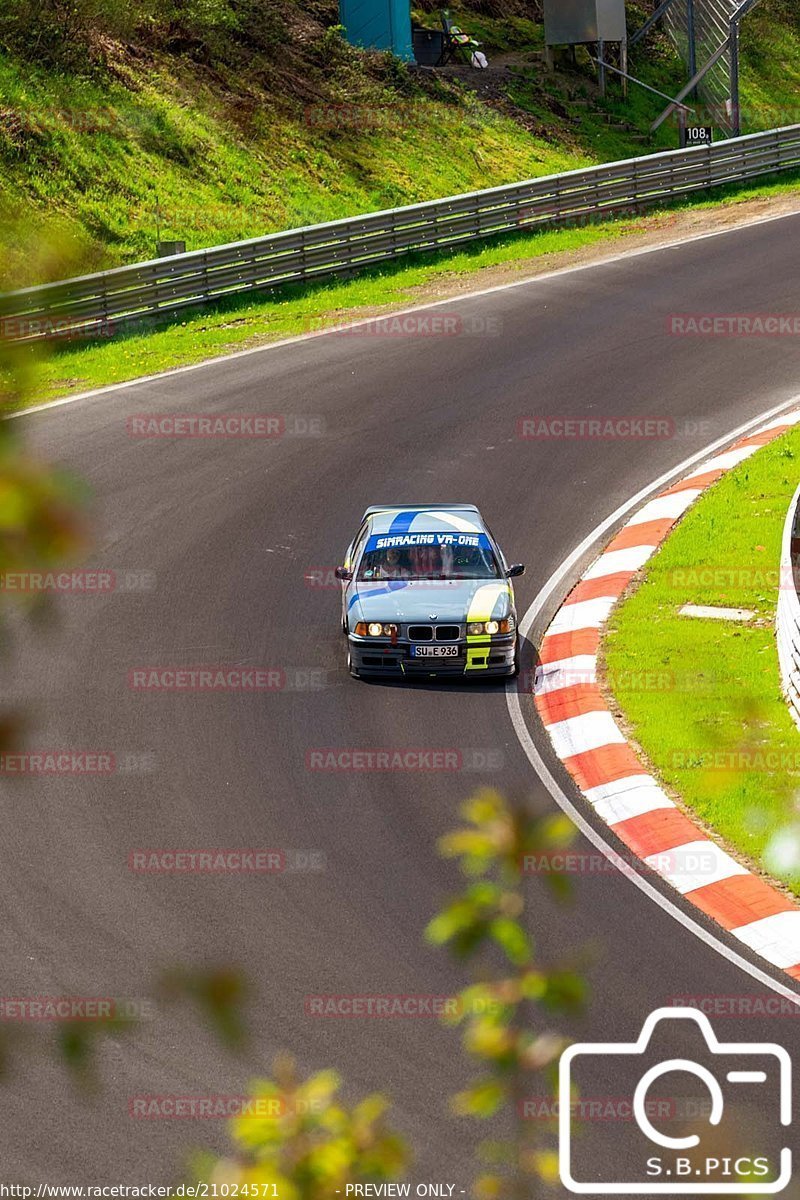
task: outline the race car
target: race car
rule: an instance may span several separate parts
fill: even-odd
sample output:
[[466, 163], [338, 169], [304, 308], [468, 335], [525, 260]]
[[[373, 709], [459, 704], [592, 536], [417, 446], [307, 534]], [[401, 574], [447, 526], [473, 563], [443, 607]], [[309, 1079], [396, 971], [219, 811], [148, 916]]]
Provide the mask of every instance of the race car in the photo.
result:
[[347, 665], [352, 676], [462, 676], [478, 678], [515, 675], [519, 669], [517, 621], [511, 578], [524, 574], [524, 564], [508, 564], [475, 505], [459, 503], [420, 505], [370, 505], [336, 575], [342, 582], [342, 628], [347, 640]]

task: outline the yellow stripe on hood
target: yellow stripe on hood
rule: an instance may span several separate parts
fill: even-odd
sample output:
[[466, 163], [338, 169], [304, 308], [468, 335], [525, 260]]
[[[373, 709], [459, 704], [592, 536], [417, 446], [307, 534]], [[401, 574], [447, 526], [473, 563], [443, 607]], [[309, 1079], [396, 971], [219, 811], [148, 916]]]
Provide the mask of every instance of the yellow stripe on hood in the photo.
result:
[[[510, 595], [510, 585], [504, 581], [484, 584], [477, 588], [472, 598], [466, 619], [468, 625], [472, 622], [484, 622], [492, 619], [497, 601], [504, 595]], [[465, 667], [465, 671], [487, 669], [491, 637], [486, 634], [471, 635], [467, 632], [467, 657]]]
[[491, 620], [493, 616], [495, 606], [499, 598], [510, 593], [508, 582], [493, 582], [482, 585], [477, 589], [472, 598], [466, 619], [468, 623]]

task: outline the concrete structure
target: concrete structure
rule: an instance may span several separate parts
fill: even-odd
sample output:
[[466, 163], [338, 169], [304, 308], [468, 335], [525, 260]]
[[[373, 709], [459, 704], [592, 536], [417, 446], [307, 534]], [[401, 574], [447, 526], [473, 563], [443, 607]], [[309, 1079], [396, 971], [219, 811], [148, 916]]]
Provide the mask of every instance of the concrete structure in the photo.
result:
[[623, 42], [626, 37], [625, 12], [625, 0], [545, 0], [544, 9], [546, 45], [571, 45], [604, 42]]

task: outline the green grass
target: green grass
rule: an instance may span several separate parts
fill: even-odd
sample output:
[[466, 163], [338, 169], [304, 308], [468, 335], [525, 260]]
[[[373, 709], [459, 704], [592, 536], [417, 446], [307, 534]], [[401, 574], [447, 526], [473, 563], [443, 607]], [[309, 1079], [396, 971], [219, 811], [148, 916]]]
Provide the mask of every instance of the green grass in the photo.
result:
[[443, 276], [477, 274], [484, 268], [511, 263], [522, 269], [533, 258], [614, 238], [641, 227], [643, 222], [629, 219], [590, 226], [499, 238], [456, 251], [411, 255], [398, 263], [368, 270], [346, 281], [333, 280], [283, 286], [267, 297], [239, 296], [138, 331], [124, 332], [106, 340], [68, 343], [55, 347], [49, 357], [38, 358], [35, 350], [30, 357], [35, 373], [24, 402], [38, 401], [195, 362], [266, 341], [303, 333], [358, 317], [359, 313], [413, 304], [414, 289], [430, 285]]
[[740, 44], [743, 63], [740, 84], [740, 97], [743, 133], [800, 122], [800, 26], [795, 0], [766, 0], [742, 21]]
[[[538, 58], [543, 48], [543, 26], [519, 15], [492, 18], [473, 12], [465, 2], [452, 14], [484, 43], [491, 56], [513, 49], [519, 62], [497, 80], [495, 94], [484, 101], [462, 80], [420, 78], [381, 54], [363, 54], [339, 42], [299, 5], [286, 9], [300, 25], [289, 30], [284, 64], [254, 53], [251, 68], [204, 61], [160, 48], [110, 43], [105, 64], [82, 70], [23, 60], [0, 46], [0, 289], [27, 286], [55, 276], [101, 269], [154, 257], [157, 240], [183, 239], [188, 250], [490, 186], [677, 145], [677, 130], [667, 122], [652, 141], [638, 141], [664, 104], [636, 87], [624, 102], [616, 82], [601, 100], [587, 56], [579, 50], [579, 67], [546, 72]], [[754, 35], [748, 45], [742, 77], [752, 80], [752, 103], [772, 95], [782, 104], [797, 82], [792, 27], [781, 23], [764, 30], [791, 63], [783, 72]], [[672, 45], [661, 35], [636, 51], [631, 70], [668, 93], [679, 86], [684, 72]], [[416, 17], [436, 25], [435, 13]]]
[[[677, 130], [667, 122], [653, 140], [640, 140], [664, 104], [634, 86], [625, 102], [615, 81], [601, 99], [586, 52], [578, 50], [579, 65], [549, 73], [542, 67], [543, 26], [522, 16], [490, 17], [472, 10], [467, 0], [453, 8], [453, 16], [484, 43], [491, 56], [513, 50], [518, 62], [495, 81], [494, 93], [482, 100], [468, 86], [480, 73], [458, 80], [415, 76], [386, 55], [361, 53], [344, 44], [299, 2], [280, 7], [289, 32], [277, 58], [259, 49], [243, 66], [147, 45], [107, 41], [104, 60], [83, 70], [23, 59], [0, 46], [0, 291], [154, 257], [158, 240], [182, 239], [190, 250], [629, 156], [677, 145]], [[742, 58], [743, 98], [748, 118], [790, 110], [800, 86], [800, 27], [790, 6], [769, 0], [748, 20]], [[672, 93], [683, 80], [683, 68], [667, 37], [661, 32], [635, 51], [630, 68], [644, 81]], [[417, 19], [436, 25], [437, 15], [416, 13]]]
[[86, 271], [154, 257], [157, 239], [184, 238], [188, 250], [567, 169], [589, 162], [587, 154], [530, 135], [514, 121], [468, 98], [458, 102], [412, 93], [405, 96], [365, 79], [356, 96], [320, 101], [318, 105], [295, 104], [280, 112], [263, 102], [244, 121], [202, 75], [177, 59], [127, 67], [127, 83], [59, 75], [0, 56], [0, 106], [8, 113], [0, 119], [0, 220], [4, 214], [2, 277], [22, 287], [42, 280], [43, 256], [29, 251], [45, 235], [48, 243], [67, 242]]
[[[344, 44], [307, 5], [289, 0], [279, 7], [288, 32], [277, 59], [259, 49], [246, 61], [169, 52], [163, 47], [109, 41], [102, 62], [85, 69], [22, 60], [0, 48], [0, 291], [154, 257], [157, 239], [184, 239], [189, 250], [624, 157], [676, 145], [676, 130], [666, 123], [652, 144], [637, 140], [663, 104], [635, 87], [623, 102], [616, 82], [602, 99], [583, 49], [577, 66], [546, 72], [537, 58], [543, 48], [543, 26], [509, 11], [501, 18], [474, 12], [466, 0], [452, 9], [453, 16], [484, 43], [490, 55], [515, 50], [513, 70], [499, 74], [484, 100], [469, 90], [484, 74], [467, 72], [466, 81], [415, 76], [386, 55], [361, 53]], [[281, 289], [269, 296], [239, 298], [103, 342], [62, 346], [35, 367], [35, 384], [26, 401], [46, 399], [176, 366], [304, 330], [321, 319], [414, 302], [417, 290], [442, 278], [577, 248], [643, 228], [641, 219], [495, 239], [465, 250], [414, 257], [351, 280]], [[783, 104], [800, 79], [797, 14], [780, 0], [766, 0], [742, 56], [748, 98], [773, 96]], [[637, 49], [630, 68], [641, 78], [669, 92], [680, 84], [683, 70], [669, 40], [661, 32]], [[748, 188], [741, 197], [765, 196], [793, 187], [789, 179]], [[733, 192], [693, 199], [701, 207]], [[416, 14], [430, 25], [438, 18]]]
[[[614, 80], [602, 100], [585, 50], [578, 50], [579, 65], [548, 73], [542, 66], [543, 26], [521, 15], [488, 17], [464, 0], [452, 8], [453, 17], [482, 41], [491, 56], [514, 50], [518, 62], [498, 79], [495, 94], [481, 101], [463, 81], [415, 76], [386, 55], [360, 53], [331, 35], [313, 5], [287, 0], [275, 5], [286, 31], [276, 50], [255, 49], [249, 60], [202, 57], [152, 44], [106, 40], [102, 55], [83, 69], [23, 59], [0, 46], [0, 289], [24, 286], [61, 275], [104, 268], [154, 257], [157, 239], [183, 239], [190, 250], [299, 226], [448, 195], [677, 145], [677, 130], [667, 122], [652, 141], [640, 141], [664, 103], [633, 86], [626, 102]], [[743, 24], [742, 95], [748, 129], [795, 118], [800, 81], [800, 22], [790, 0], [766, 0]], [[630, 69], [644, 81], [672, 94], [684, 79], [684, 68], [663, 30], [635, 49]], [[415, 12], [415, 18], [435, 26], [438, 14]], [[636, 24], [646, 9], [631, 4], [630, 21]]]
[[475, 287], [480, 287], [482, 270], [509, 265], [523, 273], [536, 259], [605, 242], [642, 232], [666, 212], [681, 208], [705, 209], [775, 196], [800, 187], [800, 177], [790, 176], [739, 189], [728, 187], [641, 217], [626, 217], [585, 226], [548, 229], [536, 233], [507, 235], [449, 251], [410, 255], [396, 263], [365, 271], [348, 280], [330, 280], [278, 288], [271, 295], [235, 297], [140, 330], [131, 329], [106, 340], [57, 344], [45, 358], [38, 349], [22, 357], [31, 370], [25, 372], [25, 389], [19, 389], [18, 378], [0, 368], [0, 390], [7, 410], [181, 366], [375, 312], [408, 306], [419, 300], [419, 292], [453, 276], [470, 277]]
[[[610, 688], [633, 735], [665, 785], [735, 851], [800, 894], [800, 736], [782, 696], [774, 630], [778, 591], [781, 533], [790, 501], [800, 479], [800, 429], [777, 440], [721, 479], [692, 507], [645, 569], [643, 580], [612, 614], [604, 645], [604, 668]], [[757, 619], [748, 624], [682, 617], [677, 612], [686, 603], [754, 609]]]

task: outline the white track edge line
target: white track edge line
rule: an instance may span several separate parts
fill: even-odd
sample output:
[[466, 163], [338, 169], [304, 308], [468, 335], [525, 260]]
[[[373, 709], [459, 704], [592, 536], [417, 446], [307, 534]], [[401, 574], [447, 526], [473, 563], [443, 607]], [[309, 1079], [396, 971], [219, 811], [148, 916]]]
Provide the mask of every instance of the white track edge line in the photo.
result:
[[248, 357], [264, 352], [358, 328], [382, 319], [398, 317], [448, 304], [453, 304], [544, 282], [560, 276], [594, 269], [617, 262], [642, 256], [682, 248], [690, 244], [728, 235], [746, 229], [800, 216], [800, 208], [793, 211], [742, 221], [725, 228], [692, 235], [657, 245], [630, 249], [592, 262], [564, 267], [525, 278], [406, 308], [388, 311], [328, 329], [290, 336], [263, 345], [212, 357], [198, 362], [162, 371], [45, 402], [4, 415], [3, 419], [15, 419], [101, 396], [116, 391]]
[[[656, 888], [636, 871], [621, 870], [617, 853], [564, 792], [539, 753], [525, 719], [515, 680], [506, 685], [506, 699], [512, 724], [523, 751], [552, 798], [583, 834], [622, 874], [677, 922], [732, 964], [771, 990], [800, 1007], [800, 993], [774, 979], [765, 971], [741, 955], [696, 921], [675, 902]], [[711, 456], [719, 449], [758, 429], [775, 416], [800, 404], [800, 396], [796, 396], [746, 422], [672, 468], [621, 505], [588, 534], [551, 575], [528, 608], [519, 625], [519, 632], [524, 638], [538, 618], [552, 594], [572, 569], [620, 519], [636, 509], [642, 502], [685, 474], [694, 464]]]
[[[520, 626], [523, 637], [539, 615], [546, 601], [577, 560], [619, 519], [697, 462], [799, 402], [797, 397], [777, 406], [692, 456], [643, 489], [611, 514], [586, 537], [551, 576], [527, 611]], [[620, 253], [594, 262], [559, 269], [523, 279], [360, 320], [344, 328], [355, 328], [387, 316], [398, 316], [540, 283], [559, 276], [594, 269], [624, 260], [684, 247], [688, 244], [712, 239], [800, 215], [800, 210], [739, 222], [726, 228]], [[16, 419], [129, 388], [340, 332], [342, 327], [296, 336], [166, 371], [160, 372], [47, 402], [5, 415], [4, 419]], [[584, 834], [611, 862], [616, 854], [561, 789], [537, 751], [523, 717], [518, 693], [509, 686], [506, 690], [509, 713], [521, 746], [554, 800]], [[708, 932], [638, 874], [625, 872], [635, 885], [697, 937], [752, 977], [800, 1006], [800, 994], [779, 983]]]

